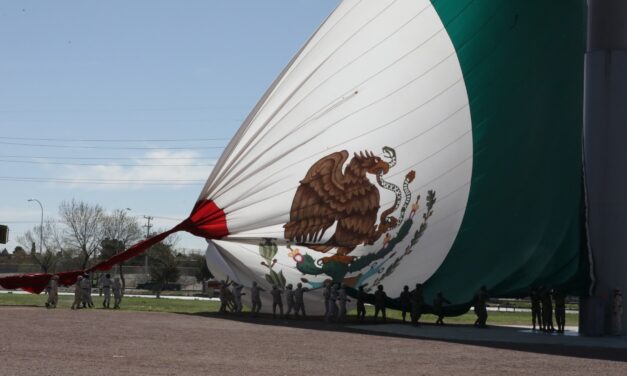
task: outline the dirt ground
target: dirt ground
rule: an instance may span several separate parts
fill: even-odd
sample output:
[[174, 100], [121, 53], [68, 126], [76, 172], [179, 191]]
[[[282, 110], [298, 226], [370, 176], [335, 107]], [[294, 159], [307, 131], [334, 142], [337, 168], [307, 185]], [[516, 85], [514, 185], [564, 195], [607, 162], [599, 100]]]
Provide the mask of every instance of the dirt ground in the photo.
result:
[[107, 311], [99, 309], [74, 311], [26, 307], [0, 307], [0, 375], [250, 375], [389, 375], [393, 374], [412, 375], [479, 375], [553, 375], [557, 374], [580, 375], [627, 375], [627, 362], [609, 361], [453, 343], [349, 332], [314, 323], [299, 327], [284, 325], [263, 318], [254, 323], [209, 316], [163, 313]]

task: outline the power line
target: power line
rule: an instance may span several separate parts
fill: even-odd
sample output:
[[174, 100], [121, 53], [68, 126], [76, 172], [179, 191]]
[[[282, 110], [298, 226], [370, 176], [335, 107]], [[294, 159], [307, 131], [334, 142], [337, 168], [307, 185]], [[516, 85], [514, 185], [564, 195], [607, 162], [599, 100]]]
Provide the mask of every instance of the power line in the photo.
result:
[[14, 177], [0, 176], [0, 179], [35, 179], [58, 180], [95, 181], [104, 182], [110, 181], [123, 182], [203, 182], [206, 180], [190, 179], [103, 179], [93, 178], [83, 179], [79, 178], [75, 179], [67, 178], [51, 178], [29, 177]]
[[173, 221], [183, 221], [183, 218], [176, 218], [168, 217], [154, 216], [154, 218], [159, 219]]
[[[39, 221], [1, 221], [2, 224], [29, 224], [34, 223], [38, 224], [41, 222]], [[52, 221], [48, 220], [45, 222], [51, 222], [58, 223], [61, 221], [56, 220]]]
[[227, 141], [231, 138], [191, 138], [175, 139], [171, 138], [157, 139], [91, 139], [69, 138], [46, 138], [24, 137], [0, 137], [0, 139], [9, 140], [43, 141], [62, 142], [195, 142], [218, 141]]
[[0, 108], [0, 113], [4, 113], [39, 112], [144, 112], [153, 111], [157, 112], [162, 111], [209, 111], [233, 108], [232, 106], [206, 106], [204, 107], [187, 107], [169, 108], [165, 107], [157, 108], [99, 108], [86, 109], [54, 108], [45, 109], [47, 108], [21, 109], [14, 109]]
[[0, 181], [11, 182], [38, 182], [49, 183], [72, 184], [85, 184], [108, 185], [152, 185], [175, 186], [186, 186], [199, 185], [204, 183], [204, 180], [182, 180], [150, 179], [80, 179], [52, 178], [22, 177], [8, 177], [0, 176]]
[[0, 141], [0, 144], [8, 145], [36, 147], [55, 148], [84, 149], [123, 150], [178, 150], [201, 149], [222, 149], [226, 146], [199, 146], [177, 147], [148, 147], [126, 146], [121, 147], [107, 146], [90, 146], [68, 145], [46, 144], [34, 144], [28, 143], [12, 142]]
[[[25, 164], [57, 165], [68, 166], [108, 166], [103, 163], [68, 163], [48, 161], [35, 161], [13, 160], [8, 160], [0, 159], [0, 162], [10, 163]], [[215, 166], [215, 163], [201, 163], [197, 164], [115, 164], [112, 166], [129, 167], [187, 167], [210, 166]]]
[[[2, 220], [4, 221], [0, 221], [0, 223], [5, 224], [39, 224], [40, 222], [41, 221], [24, 220], [8, 221]], [[184, 218], [165, 217], [163, 216], [151, 216], [152, 219], [158, 219], [176, 221], [183, 221]], [[45, 221], [47, 222], [56, 223], [63, 223], [63, 221], [59, 219], [55, 219], [51, 220], [49, 219]], [[135, 218], [139, 218], [139, 216], [130, 216]], [[144, 218], [146, 217], [145, 215]], [[142, 226], [145, 227], [147, 226]]]
[[[0, 155], [0, 158], [19, 158], [42, 159], [48, 159], [71, 160], [191, 160], [200, 159], [200, 157], [67, 157], [45, 156], [39, 156], [17, 155]], [[218, 158], [216, 157], [207, 157], [210, 158]]]

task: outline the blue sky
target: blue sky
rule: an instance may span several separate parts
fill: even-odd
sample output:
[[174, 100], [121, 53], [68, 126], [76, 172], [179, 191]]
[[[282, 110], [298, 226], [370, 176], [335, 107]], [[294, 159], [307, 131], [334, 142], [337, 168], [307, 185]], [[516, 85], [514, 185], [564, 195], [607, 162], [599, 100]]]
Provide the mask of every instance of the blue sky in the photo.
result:
[[[39, 223], [40, 207], [26, 199], [37, 198], [44, 204], [44, 217], [55, 219], [60, 201], [75, 199], [101, 205], [108, 211], [128, 207], [135, 216], [152, 215], [157, 228], [168, 228], [187, 216], [222, 149], [267, 87], [300, 47], [337, 4], [338, 0], [105, 1], [15, 1], [0, 1], [0, 224], [9, 224], [11, 241], [5, 248], [14, 250], [16, 237]], [[180, 237], [179, 247], [204, 248], [204, 240], [186, 234]]]

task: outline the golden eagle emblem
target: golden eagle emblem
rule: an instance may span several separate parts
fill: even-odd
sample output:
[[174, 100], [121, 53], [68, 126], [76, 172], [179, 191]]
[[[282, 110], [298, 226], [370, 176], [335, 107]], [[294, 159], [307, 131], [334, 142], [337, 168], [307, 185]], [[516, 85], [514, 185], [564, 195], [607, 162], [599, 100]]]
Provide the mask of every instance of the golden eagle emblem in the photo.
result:
[[[298, 188], [292, 203], [289, 222], [284, 225], [284, 235], [287, 240], [319, 252], [327, 252], [337, 247], [335, 259], [342, 262], [350, 262], [352, 257], [346, 256], [359, 244], [373, 244], [387, 231], [397, 226], [403, 219], [405, 211], [411, 199], [411, 193], [408, 188], [408, 184], [415, 179], [415, 171], [409, 171], [406, 175], [403, 187], [405, 195], [405, 202], [398, 218], [390, 215], [399, 207], [402, 197], [401, 188], [382, 179], [396, 163], [396, 154], [393, 148], [383, 147], [386, 160], [367, 151], [354, 154], [349, 163], [343, 168], [350, 154], [346, 150], [335, 152], [324, 157], [311, 166]], [[367, 174], [375, 175], [380, 187], [394, 192], [396, 197], [393, 205], [381, 213], [377, 224], [377, 214], [380, 208], [380, 190], [368, 179]], [[335, 233], [326, 242], [320, 243], [326, 231], [335, 224]]]

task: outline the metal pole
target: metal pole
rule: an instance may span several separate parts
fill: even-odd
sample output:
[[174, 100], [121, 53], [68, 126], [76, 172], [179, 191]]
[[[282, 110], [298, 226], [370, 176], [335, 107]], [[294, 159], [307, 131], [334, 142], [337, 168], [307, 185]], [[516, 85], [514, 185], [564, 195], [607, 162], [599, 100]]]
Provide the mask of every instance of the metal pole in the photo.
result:
[[[143, 227], [146, 227], [147, 231], [146, 235], [146, 239], [148, 239], [150, 236], [150, 229], [152, 226], [150, 222], [155, 217], [149, 216], [142, 216], [147, 220], [147, 224]], [[146, 250], [145, 257], [145, 274], [147, 275], [149, 274], [148, 265], [148, 255]]]
[[40, 207], [41, 211], [40, 230], [40, 245], [39, 250], [40, 248], [40, 254], [42, 254], [43, 250], [43, 206], [41, 202], [39, 200], [30, 198], [32, 199], [28, 199], [28, 202], [30, 202], [34, 201], [38, 203]]
[[[616, 287], [625, 292], [627, 285], [627, 200], [627, 0], [588, 0], [587, 48], [585, 58], [584, 125], [584, 152], [588, 234], [594, 275], [591, 296], [582, 298], [580, 306], [580, 332], [586, 335], [600, 335], [609, 333], [611, 294]], [[627, 322], [627, 310], [622, 317], [623, 322]]]

